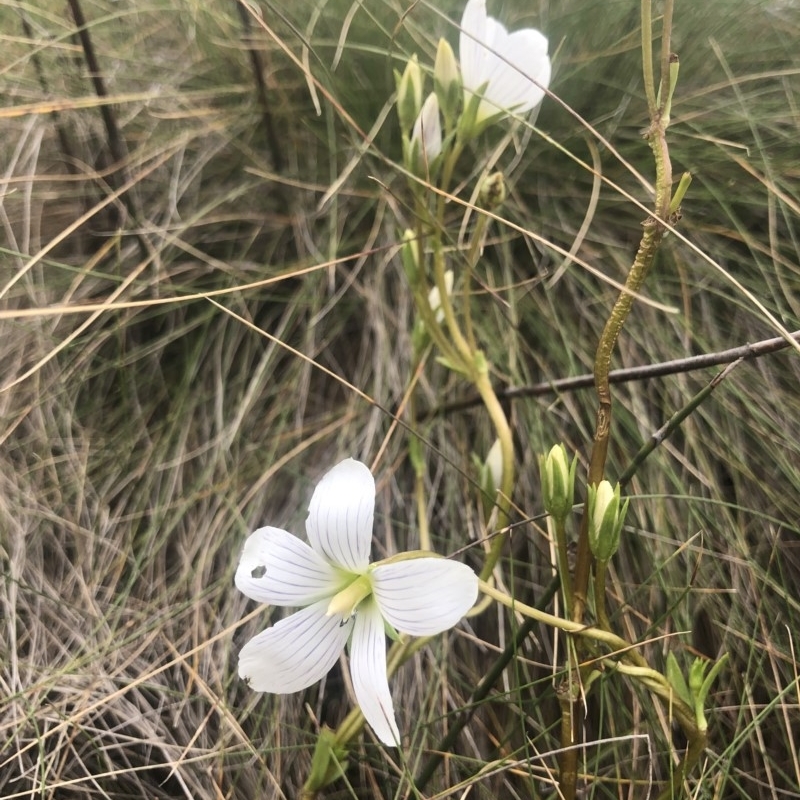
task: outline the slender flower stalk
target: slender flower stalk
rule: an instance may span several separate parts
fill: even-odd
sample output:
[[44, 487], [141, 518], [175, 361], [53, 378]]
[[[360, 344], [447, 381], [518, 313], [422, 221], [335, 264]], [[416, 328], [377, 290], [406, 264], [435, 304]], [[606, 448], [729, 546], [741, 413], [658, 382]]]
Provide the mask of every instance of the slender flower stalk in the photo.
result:
[[348, 458], [325, 474], [313, 494], [306, 523], [309, 545], [285, 530], [269, 527], [259, 529], [246, 540], [235, 578], [237, 588], [250, 598], [271, 605], [303, 607], [250, 640], [239, 653], [239, 674], [256, 691], [284, 694], [299, 691], [322, 679], [348, 645], [352, 681], [356, 699], [368, 723], [383, 743], [395, 747], [401, 742], [387, 677], [385, 624], [412, 636], [431, 636], [453, 627], [474, 604], [478, 591], [478, 578], [468, 566], [424, 553], [404, 553], [371, 565], [369, 561], [375, 496], [374, 478], [365, 464]]

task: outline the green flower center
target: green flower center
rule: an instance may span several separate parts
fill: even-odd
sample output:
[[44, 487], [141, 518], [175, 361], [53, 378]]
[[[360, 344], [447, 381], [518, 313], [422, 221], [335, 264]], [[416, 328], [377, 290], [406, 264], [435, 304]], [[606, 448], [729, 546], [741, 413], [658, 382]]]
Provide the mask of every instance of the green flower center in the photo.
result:
[[372, 594], [372, 583], [369, 574], [354, 576], [354, 580], [332, 597], [326, 612], [327, 616], [340, 615], [346, 621], [354, 614], [359, 604], [366, 598]]

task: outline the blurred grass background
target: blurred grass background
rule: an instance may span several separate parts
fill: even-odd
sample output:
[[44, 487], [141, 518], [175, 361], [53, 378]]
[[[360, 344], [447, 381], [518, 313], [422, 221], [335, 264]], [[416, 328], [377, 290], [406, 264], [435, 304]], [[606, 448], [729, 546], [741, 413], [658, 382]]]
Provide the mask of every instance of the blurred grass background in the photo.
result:
[[[391, 420], [412, 381], [410, 334], [414, 315], [395, 247], [408, 216], [392, 97], [392, 72], [414, 51], [429, 66], [440, 34], [455, 44], [462, 5], [383, 0], [276, 3], [226, 0], [84, 0], [0, 1], [2, 123], [0, 223], [0, 796], [16, 797], [295, 797], [308, 772], [317, 724], [337, 725], [351, 705], [340, 669], [299, 696], [254, 695], [235, 674], [238, 647], [269, 622], [232, 587], [235, 564], [246, 533], [267, 522], [300, 533], [317, 477], [345, 455], [379, 460], [375, 557], [417, 545], [406, 433]], [[791, 350], [740, 365], [634, 476], [629, 526], [613, 568], [609, 606], [623, 635], [650, 641], [643, 651], [659, 667], [670, 648], [686, 666], [695, 653], [731, 657], [713, 692], [710, 744], [690, 787], [697, 798], [800, 798], [800, 713], [796, 635], [800, 618], [800, 361]], [[631, 263], [645, 213], [619, 192], [649, 203], [634, 170], [652, 180], [639, 52], [638, 4], [619, 0], [508, 0], [488, 5], [510, 28], [535, 24], [549, 36], [555, 77], [533, 128], [495, 126], [465, 162], [458, 191], [465, 199], [489, 157], [504, 171], [512, 192], [502, 214], [514, 227], [496, 224], [476, 278], [475, 317], [502, 389], [588, 372], [615, 290], [549, 247], [572, 248], [589, 265], [619, 282]], [[799, 328], [800, 8], [796, 2], [716, 0], [692, 4], [677, 1], [674, 42], [682, 62], [670, 136], [674, 171], [694, 174], [679, 229], [710, 261], [673, 234], [666, 239], [645, 294], [672, 310], [638, 304], [621, 338], [615, 366], [634, 366], [725, 349], [776, 334], [738, 282], [791, 331]], [[425, 787], [413, 782], [518, 622], [494, 609], [431, 644], [391, 682], [407, 747], [384, 752], [367, 733], [329, 797], [554, 797], [558, 713], [550, 665], [563, 661], [563, 644], [544, 628], [528, 637]], [[519, 457], [516, 527], [503, 565], [508, 584], [521, 600], [534, 601], [551, 581], [550, 548], [540, 515], [536, 455], [560, 440], [585, 457], [593, 430], [594, 396], [589, 389], [509, 401]], [[587, 797], [641, 798], [671, 769], [670, 713], [609, 674], [590, 698], [584, 761]], [[492, 439], [484, 413], [470, 407], [424, 418], [432, 530], [440, 553], [475, 544], [483, 529], [471, 453], [485, 455]], [[719, 371], [714, 369], [619, 385], [609, 473], [619, 476], [640, 446]], [[465, 386], [431, 362], [420, 384], [420, 405], [432, 412], [465, 396]], [[453, 232], [464, 210], [452, 205]]]

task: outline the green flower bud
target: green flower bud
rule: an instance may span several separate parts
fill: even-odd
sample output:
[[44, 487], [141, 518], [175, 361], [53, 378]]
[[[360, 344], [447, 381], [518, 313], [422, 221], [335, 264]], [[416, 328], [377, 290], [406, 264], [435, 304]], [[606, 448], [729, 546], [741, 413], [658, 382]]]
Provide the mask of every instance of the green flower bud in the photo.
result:
[[599, 561], [609, 561], [618, 549], [622, 527], [629, 502], [626, 498], [623, 504], [620, 497], [620, 488], [618, 484], [614, 488], [606, 479], [596, 486], [589, 486], [588, 508], [589, 518], [589, 541], [592, 552]]
[[706, 669], [708, 662], [704, 659], [700, 658], [696, 658], [691, 665], [689, 673], [689, 688], [691, 693], [694, 698], [698, 697], [701, 691], [704, 682]]
[[505, 201], [507, 194], [503, 173], [498, 171], [491, 174], [484, 178], [480, 186], [478, 204], [483, 208], [489, 210], [493, 210], [501, 206]]
[[498, 490], [502, 487], [503, 469], [503, 454], [500, 440], [496, 438], [483, 462], [477, 455], [473, 454], [473, 461], [478, 469], [479, 481], [481, 492], [481, 501], [485, 519], [489, 520], [495, 507]]
[[397, 109], [401, 130], [405, 136], [410, 131], [422, 108], [423, 96], [423, 76], [416, 54], [408, 61], [402, 76], [395, 70], [395, 76], [397, 87]]
[[455, 118], [461, 98], [461, 80], [459, 68], [452, 48], [446, 40], [441, 38], [438, 45], [434, 67], [434, 89], [439, 101], [439, 107], [448, 123]]
[[573, 505], [574, 491], [574, 481], [577, 464], [577, 456], [569, 463], [566, 449], [562, 443], [552, 447], [548, 455], [539, 457], [540, 469], [540, 477], [543, 501], [546, 510], [552, 517], [563, 522], [571, 511]]
[[403, 267], [410, 284], [414, 285], [420, 272], [420, 245], [419, 240], [415, 232], [410, 229], [406, 229], [403, 234], [401, 249], [401, 256]]
[[487, 455], [485, 463], [485, 468], [486, 480], [488, 492], [492, 497], [502, 484], [503, 468], [503, 456], [501, 443], [498, 437], [494, 442]]

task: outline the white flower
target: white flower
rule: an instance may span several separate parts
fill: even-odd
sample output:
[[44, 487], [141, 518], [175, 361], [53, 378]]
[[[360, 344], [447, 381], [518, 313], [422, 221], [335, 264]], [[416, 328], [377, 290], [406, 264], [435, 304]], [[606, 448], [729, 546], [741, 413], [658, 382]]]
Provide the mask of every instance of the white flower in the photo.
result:
[[420, 153], [424, 153], [423, 163], [430, 163], [442, 152], [442, 131], [438, 99], [435, 93], [430, 93], [425, 101], [413, 127], [411, 139], [412, 154], [418, 147]]
[[478, 592], [478, 578], [468, 566], [437, 557], [394, 557], [384, 562], [369, 564], [375, 494], [374, 478], [363, 463], [347, 458], [324, 475], [313, 494], [306, 523], [309, 545], [282, 529], [262, 527], [247, 539], [236, 574], [236, 586], [249, 598], [272, 605], [305, 607], [257, 635], [242, 648], [239, 658], [239, 673], [254, 690], [282, 694], [300, 691], [322, 678], [333, 666], [349, 639], [350, 667], [355, 696], [365, 718], [383, 743], [396, 747], [400, 740], [386, 673], [386, 640], [384, 620], [400, 632], [416, 636], [435, 635], [455, 625], [474, 603]]
[[462, 19], [459, 45], [462, 77], [465, 94], [465, 105], [469, 104], [471, 97], [476, 94], [482, 95], [475, 122], [480, 123], [502, 112], [524, 113], [538, 105], [544, 97], [544, 90], [549, 84], [551, 73], [547, 38], [536, 29], [522, 29], [509, 34], [502, 24], [487, 15], [485, 0], [468, 0]]
[[[428, 301], [431, 309], [434, 313], [436, 322], [440, 324], [445, 320], [445, 313], [441, 301], [441, 295], [438, 286], [433, 286], [429, 292], [428, 297]], [[444, 282], [448, 297], [452, 295], [454, 280], [454, 274], [453, 270], [446, 270], [444, 276]]]

